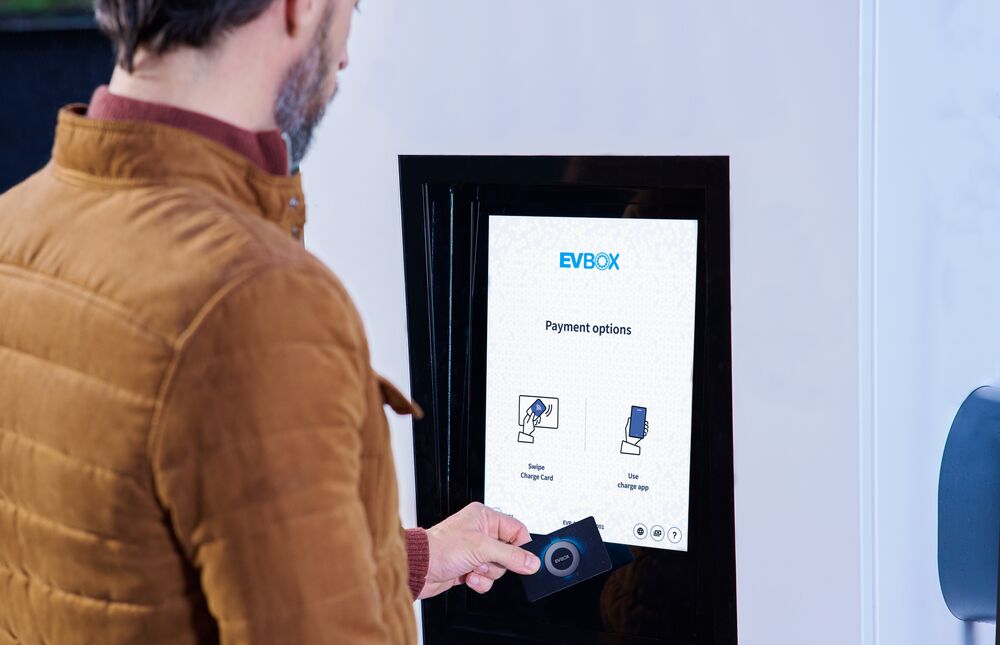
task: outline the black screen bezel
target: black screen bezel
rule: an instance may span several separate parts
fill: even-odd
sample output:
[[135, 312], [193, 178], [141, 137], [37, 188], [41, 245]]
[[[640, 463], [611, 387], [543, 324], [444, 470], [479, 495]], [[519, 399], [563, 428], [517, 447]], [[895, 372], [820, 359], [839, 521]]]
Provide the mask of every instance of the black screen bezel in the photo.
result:
[[[728, 157], [400, 157], [412, 393], [429, 414], [414, 424], [418, 520], [423, 527], [432, 525], [482, 496], [485, 377], [485, 333], [470, 333], [486, 314], [485, 276], [488, 264], [488, 216], [505, 214], [607, 216], [626, 203], [642, 203], [641, 195], [660, 195], [644, 206], [662, 214], [676, 194], [690, 208], [690, 195], [697, 195], [699, 231], [697, 327], [692, 438], [689, 552], [669, 552], [684, 562], [686, 594], [673, 600], [689, 606], [691, 625], [679, 640], [666, 638], [641, 642], [736, 643], [733, 514], [729, 278]], [[475, 611], [482, 602], [460, 589], [423, 603], [426, 642], [507, 642], [511, 640], [569, 638], [574, 642], [640, 642], [632, 637], [550, 624], [553, 617], [533, 610], [514, 611], [505, 619]], [[509, 579], [506, 590], [496, 590], [497, 602], [516, 603]], [[571, 600], [573, 590], [560, 594]]]

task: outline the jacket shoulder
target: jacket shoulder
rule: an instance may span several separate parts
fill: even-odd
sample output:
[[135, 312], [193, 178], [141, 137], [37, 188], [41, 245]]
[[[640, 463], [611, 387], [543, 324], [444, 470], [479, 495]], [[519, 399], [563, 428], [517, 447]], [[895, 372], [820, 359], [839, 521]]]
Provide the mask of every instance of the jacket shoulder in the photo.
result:
[[[333, 294], [349, 308], [353, 308], [342, 284], [326, 267], [286, 230], [277, 224], [226, 200], [207, 195], [181, 191], [174, 195], [161, 194], [157, 199], [158, 209], [177, 210], [179, 218], [165, 217], [156, 224], [169, 227], [161, 233], [142, 238], [143, 245], [148, 249], [158, 248], [157, 238], [163, 237], [164, 254], [145, 269], [148, 279], [161, 285], [163, 302], [173, 303], [178, 309], [157, 314], [178, 334], [190, 326], [200, 310], [239, 284], [259, 282], [263, 276], [300, 274], [317, 288]], [[147, 307], [161, 298], [147, 298], [143, 301]]]
[[111, 189], [72, 185], [57, 178], [48, 167], [0, 197], [0, 263], [14, 267], [62, 288], [67, 288], [122, 311], [137, 324], [170, 341], [177, 340], [205, 305], [227, 285], [281, 266], [299, 266], [315, 274], [333, 290], [345, 295], [341, 284], [301, 243], [276, 224], [209, 189], [198, 186], [160, 184]]

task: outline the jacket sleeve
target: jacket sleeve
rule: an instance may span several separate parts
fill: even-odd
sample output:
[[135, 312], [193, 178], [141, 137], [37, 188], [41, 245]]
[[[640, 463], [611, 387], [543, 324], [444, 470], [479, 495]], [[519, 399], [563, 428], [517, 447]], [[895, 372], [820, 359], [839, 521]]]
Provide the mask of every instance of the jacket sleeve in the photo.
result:
[[167, 512], [181, 548], [199, 573], [201, 588], [225, 644], [388, 643], [375, 578], [374, 558], [365, 510], [359, 497], [362, 443], [359, 433], [366, 414], [365, 386], [371, 375], [360, 319], [339, 283], [321, 267], [301, 266], [272, 269], [227, 287], [202, 309], [181, 341], [164, 386], [150, 436], [150, 455], [157, 492]]

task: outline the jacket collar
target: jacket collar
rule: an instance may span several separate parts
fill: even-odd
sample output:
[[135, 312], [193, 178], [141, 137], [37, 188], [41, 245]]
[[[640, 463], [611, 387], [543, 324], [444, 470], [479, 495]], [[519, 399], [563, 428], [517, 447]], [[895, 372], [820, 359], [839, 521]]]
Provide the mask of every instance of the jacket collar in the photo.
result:
[[94, 91], [87, 109], [87, 117], [105, 120], [149, 121], [183, 128], [222, 144], [247, 158], [260, 168], [271, 174], [284, 175], [290, 174], [288, 147], [280, 131], [276, 129], [251, 131], [202, 113], [165, 104], [145, 101], [112, 93], [107, 85], [102, 85]]
[[214, 141], [185, 129], [153, 122], [100, 120], [87, 117], [85, 105], [69, 105], [59, 112], [52, 160], [58, 173], [116, 185], [170, 182], [204, 186], [279, 225], [300, 240], [305, 222], [305, 207], [300, 174], [286, 176], [269, 174], [241, 155]]

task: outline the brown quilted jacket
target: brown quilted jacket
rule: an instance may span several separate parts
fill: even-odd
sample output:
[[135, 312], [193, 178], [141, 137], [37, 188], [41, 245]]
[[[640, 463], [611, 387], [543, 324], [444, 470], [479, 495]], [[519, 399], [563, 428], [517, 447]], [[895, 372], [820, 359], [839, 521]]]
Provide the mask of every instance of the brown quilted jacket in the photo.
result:
[[51, 164], [0, 198], [0, 643], [134, 643], [142, 645], [204, 643], [414, 643], [415, 627], [384, 402], [403, 412], [415, 411], [401, 394], [372, 370], [361, 321], [341, 283], [296, 240], [305, 219], [300, 179], [268, 175], [226, 147], [187, 131], [159, 124], [87, 119], [78, 105], [61, 111]]

